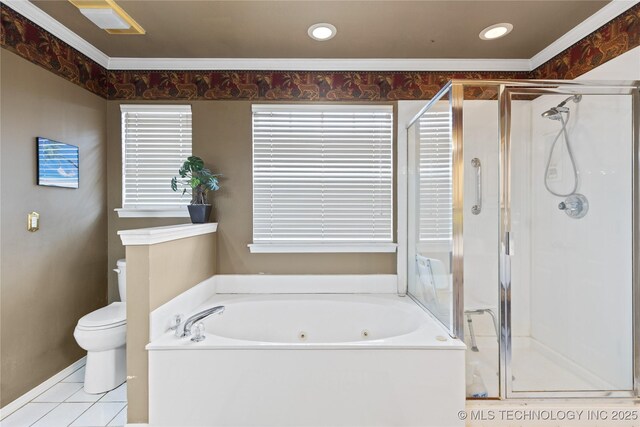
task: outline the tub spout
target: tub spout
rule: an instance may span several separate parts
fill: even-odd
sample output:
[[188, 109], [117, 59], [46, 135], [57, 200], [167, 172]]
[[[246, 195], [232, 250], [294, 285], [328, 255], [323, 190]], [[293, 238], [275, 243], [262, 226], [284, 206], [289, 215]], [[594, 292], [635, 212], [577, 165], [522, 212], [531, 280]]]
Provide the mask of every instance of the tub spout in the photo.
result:
[[194, 324], [199, 321], [211, 315], [216, 314], [221, 314], [225, 311], [225, 306], [216, 306], [211, 308], [207, 309], [193, 315], [186, 320], [184, 324], [183, 331], [180, 337], [187, 337], [191, 335], [191, 329]]

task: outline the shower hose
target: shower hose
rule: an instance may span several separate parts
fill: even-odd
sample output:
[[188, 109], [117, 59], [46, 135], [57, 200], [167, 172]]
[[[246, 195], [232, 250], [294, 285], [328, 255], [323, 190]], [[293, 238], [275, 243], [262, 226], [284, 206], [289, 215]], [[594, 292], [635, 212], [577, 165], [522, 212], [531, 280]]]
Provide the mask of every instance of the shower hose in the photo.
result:
[[[575, 193], [578, 186], [578, 173], [568, 133], [566, 129], [569, 121], [570, 112], [566, 112], [567, 116], [566, 122], [560, 112], [559, 119], [563, 126], [556, 136], [552, 144], [550, 152], [547, 160], [544, 177], [544, 184], [546, 189], [552, 194], [559, 197], [566, 197]], [[574, 176], [574, 184], [572, 190], [567, 193], [560, 193], [556, 192], [550, 188], [548, 175], [552, 157], [554, 153], [556, 146], [562, 135], [564, 135], [566, 145]]]

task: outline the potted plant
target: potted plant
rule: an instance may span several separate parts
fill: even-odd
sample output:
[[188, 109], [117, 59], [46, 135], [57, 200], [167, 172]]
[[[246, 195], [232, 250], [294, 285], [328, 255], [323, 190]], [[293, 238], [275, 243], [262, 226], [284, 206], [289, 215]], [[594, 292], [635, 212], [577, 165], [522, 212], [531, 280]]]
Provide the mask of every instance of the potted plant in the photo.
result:
[[173, 191], [178, 191], [178, 186], [183, 187], [183, 196], [190, 187], [192, 194], [192, 199], [188, 208], [192, 223], [204, 223], [208, 221], [213, 206], [207, 202], [207, 193], [210, 191], [217, 191], [219, 188], [218, 178], [220, 175], [214, 174], [207, 168], [206, 168], [202, 159], [196, 156], [190, 156], [183, 164], [178, 172], [180, 177], [173, 177], [171, 181], [171, 187]]

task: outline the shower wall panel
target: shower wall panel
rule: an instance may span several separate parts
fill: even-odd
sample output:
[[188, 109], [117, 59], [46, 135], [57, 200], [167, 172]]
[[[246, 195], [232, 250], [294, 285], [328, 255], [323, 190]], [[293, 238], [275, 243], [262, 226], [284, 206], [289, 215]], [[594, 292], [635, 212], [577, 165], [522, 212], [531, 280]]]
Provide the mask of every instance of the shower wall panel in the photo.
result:
[[[491, 309], [497, 316], [499, 300], [498, 284], [499, 212], [499, 147], [498, 102], [486, 100], [480, 101], [466, 100], [463, 105], [464, 175], [464, 218], [463, 222], [464, 254], [464, 310]], [[472, 317], [475, 335], [496, 337], [495, 330], [490, 315], [476, 315]], [[478, 214], [472, 214], [472, 208], [476, 203], [477, 169], [472, 166], [471, 162], [476, 157], [481, 163], [482, 211]]]

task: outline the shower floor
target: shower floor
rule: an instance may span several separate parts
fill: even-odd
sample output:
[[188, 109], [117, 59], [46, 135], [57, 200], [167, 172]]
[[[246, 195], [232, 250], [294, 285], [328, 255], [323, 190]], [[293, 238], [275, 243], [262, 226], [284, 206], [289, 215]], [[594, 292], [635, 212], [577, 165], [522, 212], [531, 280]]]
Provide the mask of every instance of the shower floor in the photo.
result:
[[[594, 390], [611, 389], [611, 386], [573, 362], [554, 352], [530, 337], [513, 337], [512, 365], [513, 384], [511, 388], [515, 391], [552, 391], [575, 390]], [[499, 397], [499, 382], [498, 371], [499, 361], [498, 344], [495, 337], [479, 336], [476, 340], [479, 351], [475, 353], [467, 349], [467, 362], [477, 361], [479, 365], [479, 370], [488, 392], [489, 397]]]

